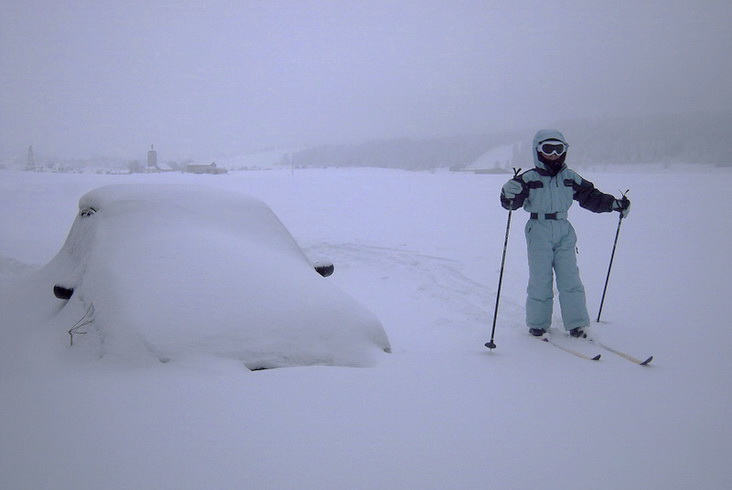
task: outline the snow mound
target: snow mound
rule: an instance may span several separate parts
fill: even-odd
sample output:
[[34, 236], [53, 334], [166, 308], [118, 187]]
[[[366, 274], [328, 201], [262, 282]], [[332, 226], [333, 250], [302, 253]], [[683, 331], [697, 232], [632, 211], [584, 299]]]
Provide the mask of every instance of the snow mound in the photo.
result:
[[74, 290], [72, 296], [55, 316], [78, 320], [93, 307], [92, 323], [86, 329], [87, 335], [73, 339], [75, 347], [93, 348], [100, 357], [113, 356], [125, 359], [155, 359], [165, 362], [187, 356], [216, 356], [240, 360], [250, 369], [311, 365], [371, 366], [380, 354], [391, 351], [388, 338], [379, 320], [366, 308], [318, 274], [286, 228], [264, 202], [233, 192], [199, 186], [173, 185], [125, 184], [101, 187], [84, 195], [79, 202], [80, 211], [60, 252], [39, 273], [50, 283]]

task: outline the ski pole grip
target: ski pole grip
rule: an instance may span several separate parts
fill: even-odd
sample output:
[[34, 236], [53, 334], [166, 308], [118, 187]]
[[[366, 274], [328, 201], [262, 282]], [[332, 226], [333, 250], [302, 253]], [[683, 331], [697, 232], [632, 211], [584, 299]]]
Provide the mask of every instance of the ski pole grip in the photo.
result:
[[[629, 191], [629, 189], [625, 189], [627, 190], [624, 192], [622, 190], [620, 191], [622, 196], [621, 201], [627, 201], [627, 194]], [[620, 216], [620, 217], [621, 222], [624, 217], [622, 210], [621, 209]]]

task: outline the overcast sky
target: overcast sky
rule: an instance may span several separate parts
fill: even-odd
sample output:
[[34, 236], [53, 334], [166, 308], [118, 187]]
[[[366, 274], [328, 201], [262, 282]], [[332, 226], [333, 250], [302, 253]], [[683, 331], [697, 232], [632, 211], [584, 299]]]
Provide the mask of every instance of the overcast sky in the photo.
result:
[[204, 159], [273, 146], [281, 148], [406, 136], [413, 137], [478, 133], [504, 127], [539, 127], [555, 120], [587, 116], [732, 109], [732, 2], [725, 0], [652, 1], [648, 0], [562, 1], [363, 0], [195, 1], [129, 0], [119, 1], [0, 0], [0, 158], [18, 158], [32, 144], [37, 154], [84, 157], [98, 155], [137, 159], [153, 142], [163, 160], [188, 157]]

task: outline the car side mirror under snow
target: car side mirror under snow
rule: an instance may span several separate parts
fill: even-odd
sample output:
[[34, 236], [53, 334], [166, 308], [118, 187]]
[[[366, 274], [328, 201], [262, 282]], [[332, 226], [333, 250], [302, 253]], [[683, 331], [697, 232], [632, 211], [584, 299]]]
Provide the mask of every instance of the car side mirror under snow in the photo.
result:
[[62, 286], [54, 285], [53, 291], [56, 298], [64, 300], [70, 299], [74, 292], [74, 288], [67, 288]]
[[334, 270], [334, 264], [329, 261], [320, 261], [314, 263], [314, 267], [317, 272], [323, 277], [327, 277], [333, 274]]

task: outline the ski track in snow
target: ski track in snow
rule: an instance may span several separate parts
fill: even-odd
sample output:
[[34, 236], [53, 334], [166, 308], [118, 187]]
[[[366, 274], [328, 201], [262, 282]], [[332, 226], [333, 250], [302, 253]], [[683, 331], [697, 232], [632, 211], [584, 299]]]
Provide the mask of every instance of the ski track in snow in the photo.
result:
[[413, 284], [415, 295], [427, 297], [472, 321], [480, 320], [486, 313], [486, 298], [495, 292], [485, 285], [470, 278], [463, 273], [461, 262], [453, 259], [423, 254], [412, 250], [345, 243], [347, 244], [323, 244], [306, 249], [306, 253], [316, 253], [330, 257], [346, 271], [353, 266], [369, 269], [380, 281], [388, 282], [395, 277], [403, 278], [408, 277]]
[[38, 265], [27, 264], [10, 257], [0, 257], [0, 276], [7, 276], [24, 274], [29, 273], [40, 268]]
[[[497, 287], [484, 284], [465, 272], [465, 263], [455, 258], [426, 254], [413, 250], [353, 243], [328, 244], [324, 243], [305, 248], [307, 255], [328, 257], [336, 266], [335, 278], [351, 269], [359, 269], [358, 276], [371, 278], [375, 288], [386, 286], [393, 282], [398, 282], [400, 291], [423, 307], [429, 305], [437, 309], [439, 316], [431, 321], [432, 326], [446, 329], [485, 330], [492, 320]], [[515, 318], [520, 318], [524, 311], [520, 305], [505, 297], [501, 299], [500, 312], [505, 324], [516, 324]], [[421, 327], [428, 328], [429, 324]]]

